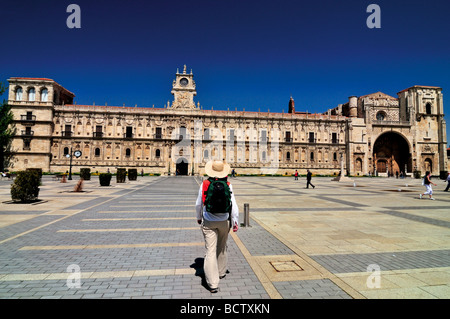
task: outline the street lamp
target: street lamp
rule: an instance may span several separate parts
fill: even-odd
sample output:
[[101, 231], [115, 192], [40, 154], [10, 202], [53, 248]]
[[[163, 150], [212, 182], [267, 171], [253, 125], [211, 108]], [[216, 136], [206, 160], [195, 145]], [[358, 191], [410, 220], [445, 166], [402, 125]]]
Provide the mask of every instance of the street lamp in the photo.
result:
[[73, 153], [72, 152], [72, 146], [70, 149], [70, 153], [65, 155], [70, 159], [69, 164], [69, 175], [68, 180], [72, 180], [72, 159], [73, 155], [78, 158], [81, 157], [82, 153], [82, 152], [78, 150]]
[[70, 152], [69, 159], [70, 157], [69, 175], [68, 180], [72, 180], [72, 160], [73, 156], [71, 155], [73, 155], [72, 151], [72, 147], [71, 146]]

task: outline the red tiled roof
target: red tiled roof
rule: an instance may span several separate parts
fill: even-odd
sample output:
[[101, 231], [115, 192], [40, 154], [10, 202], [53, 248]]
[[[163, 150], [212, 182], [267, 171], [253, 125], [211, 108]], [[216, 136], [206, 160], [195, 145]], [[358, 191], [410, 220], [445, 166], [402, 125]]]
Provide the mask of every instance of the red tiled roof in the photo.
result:
[[31, 80], [46, 81], [51, 81], [56, 82], [52, 79], [46, 78], [41, 78], [25, 77], [11, 77], [11, 79], [24, 79]]

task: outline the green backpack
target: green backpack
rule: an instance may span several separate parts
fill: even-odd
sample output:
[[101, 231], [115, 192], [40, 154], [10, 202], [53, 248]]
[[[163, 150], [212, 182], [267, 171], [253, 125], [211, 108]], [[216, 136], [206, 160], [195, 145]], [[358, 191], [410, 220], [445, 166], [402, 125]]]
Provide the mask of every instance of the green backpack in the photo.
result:
[[214, 178], [210, 178], [203, 182], [203, 202], [205, 206], [207, 211], [212, 214], [230, 213], [232, 207], [231, 196], [231, 192], [228, 181], [226, 181]]

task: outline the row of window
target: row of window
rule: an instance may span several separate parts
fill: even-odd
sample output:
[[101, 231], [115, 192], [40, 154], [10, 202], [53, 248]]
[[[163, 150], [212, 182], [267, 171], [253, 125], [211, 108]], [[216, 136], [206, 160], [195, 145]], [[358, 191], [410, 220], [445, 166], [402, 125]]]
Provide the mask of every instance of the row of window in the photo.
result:
[[[94, 156], [99, 157], [101, 154], [101, 152], [100, 148], [95, 148], [94, 152]], [[125, 151], [125, 155], [126, 157], [130, 157], [131, 155], [131, 149], [129, 148], [128, 147]], [[155, 153], [155, 157], [158, 158], [160, 158], [161, 154], [161, 151], [158, 149], [156, 149]], [[65, 156], [69, 154], [69, 148], [67, 147], [65, 147], [63, 151], [63, 155]]]
[[[314, 152], [310, 152], [310, 161], [315, 161], [315, 157]], [[291, 154], [292, 153], [288, 152], [286, 154], [286, 160], [289, 161], [291, 160]], [[337, 161], [338, 159], [336, 151], [334, 154], [333, 152], [333, 161]]]
[[[95, 148], [94, 153], [95, 156], [98, 157], [102, 154], [100, 148]], [[160, 149], [156, 149], [155, 152], [155, 157], [160, 159], [161, 153]], [[130, 158], [131, 154], [131, 150], [132, 149], [128, 148], [125, 151], [125, 156]], [[291, 160], [291, 153], [287, 151], [286, 156], [286, 160], [289, 161]], [[315, 157], [314, 152], [310, 152], [310, 161], [314, 161]], [[68, 154], [69, 154], [69, 148], [65, 146], [64, 151], [64, 156]], [[204, 150], [204, 157], [207, 158], [209, 157], [209, 152], [208, 150]], [[333, 153], [333, 161], [337, 161], [337, 152]], [[262, 152], [262, 160], [265, 161], [266, 159], [266, 152]]]
[[[36, 100], [36, 92], [35, 88], [32, 87], [27, 89], [27, 100], [33, 102]], [[45, 102], [49, 101], [48, 100], [48, 89], [46, 88], [42, 88], [40, 92], [40, 101]], [[18, 101], [22, 101], [23, 99], [23, 90], [21, 87], [17, 87], [15, 91], [15, 100]]]
[[[93, 132], [94, 137], [103, 137], [103, 128], [101, 125], [97, 125], [94, 134]], [[72, 125], [65, 125], [65, 129], [63, 132], [63, 136], [69, 137], [73, 135], [71, 133]], [[127, 125], [125, 136], [127, 138], [133, 138], [133, 128]], [[315, 132], [310, 132], [308, 136], [308, 140], [311, 144], [316, 142]], [[186, 128], [182, 127], [180, 130], [179, 138], [182, 139], [187, 136]], [[156, 128], [155, 138], [160, 139], [162, 138], [162, 128]], [[210, 140], [211, 138], [209, 129], [204, 129], [204, 140]], [[263, 142], [267, 141], [267, 131], [261, 131], [261, 141]], [[292, 142], [291, 132], [287, 131], [285, 137], [285, 142]], [[333, 144], [338, 143], [337, 133], [332, 133], [332, 137], [331, 139]], [[229, 132], [229, 137], [228, 137], [231, 141], [235, 139], [234, 130], [231, 129]]]

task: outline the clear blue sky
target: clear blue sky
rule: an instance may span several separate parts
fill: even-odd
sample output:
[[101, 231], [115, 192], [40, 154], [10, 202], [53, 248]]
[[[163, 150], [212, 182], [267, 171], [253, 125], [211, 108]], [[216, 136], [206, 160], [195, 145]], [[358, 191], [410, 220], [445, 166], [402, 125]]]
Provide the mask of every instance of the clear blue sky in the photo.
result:
[[[135, 0], [131, 1], [103, 0], [88, 1], [41, 0], [37, 1], [9, 1], [0, 5], [1, 46], [0, 53], [0, 81], [6, 82], [9, 77], [22, 76], [52, 78], [75, 94], [77, 104], [98, 104], [161, 107], [171, 99], [170, 89], [178, 67], [181, 71], [185, 63], [193, 71], [198, 93], [196, 99], [205, 108], [224, 109], [286, 111], [290, 95], [294, 96], [297, 111], [323, 112], [347, 101], [350, 95], [363, 95], [381, 91], [396, 97], [397, 92], [413, 85], [443, 86], [445, 111], [449, 114], [450, 70], [450, 1], [424, 0], [398, 1], [361, 0], [271, 1], [236, 0], [216, 1], [208, 0], [172, 1]], [[66, 27], [67, 5], [75, 3], [81, 7], [81, 29], [70, 29]], [[381, 29], [370, 29], [366, 26], [367, 6], [376, 2], [381, 8]], [[450, 128], [450, 117], [446, 113], [446, 120]]]

